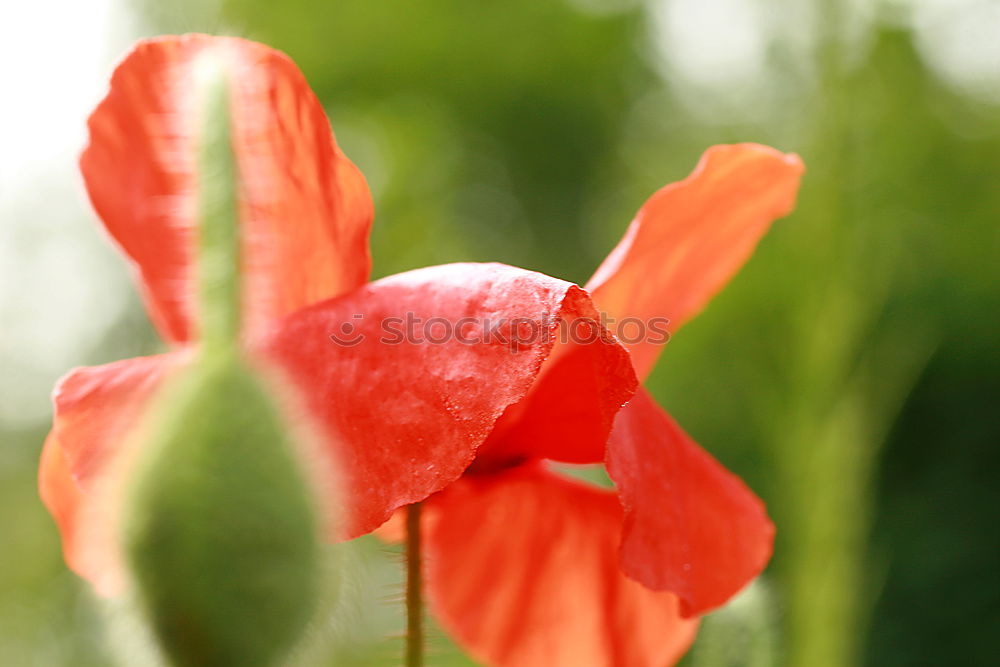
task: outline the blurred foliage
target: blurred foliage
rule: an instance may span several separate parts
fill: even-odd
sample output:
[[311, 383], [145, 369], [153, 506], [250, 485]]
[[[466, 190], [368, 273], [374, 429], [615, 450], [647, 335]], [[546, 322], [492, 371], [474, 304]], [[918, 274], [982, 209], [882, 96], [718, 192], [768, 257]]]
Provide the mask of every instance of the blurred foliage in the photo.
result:
[[[761, 141], [802, 155], [809, 169], [796, 214], [776, 226], [745, 270], [705, 313], [675, 336], [649, 384], [659, 398], [706, 447], [765, 496], [780, 531], [761, 612], [776, 620], [768, 651], [788, 665], [986, 665], [995, 662], [994, 638], [1000, 633], [1000, 533], [996, 530], [1000, 373], [1000, 232], [1000, 108], [967, 95], [936, 74], [905, 20], [854, 2], [756, 1], [771, 26], [763, 73], [755, 79], [705, 87], [687, 81], [681, 61], [665, 64], [654, 43], [658, 3], [536, 0], [431, 0], [421, 3], [225, 0], [221, 3], [138, 1], [150, 34], [194, 30], [245, 35], [284, 50], [296, 60], [330, 113], [339, 141], [370, 179], [378, 208], [373, 244], [377, 275], [447, 261], [499, 260], [583, 283], [621, 233], [634, 211], [655, 188], [686, 175], [706, 145], [732, 141]], [[0, 514], [8, 545], [0, 554], [0, 664], [105, 665], [97, 618], [83, 591], [60, 565], [54, 529], [36, 500], [32, 475], [44, 429], [6, 433], [0, 456]], [[381, 638], [402, 628], [397, 603], [372, 599], [398, 593], [398, 568], [372, 540], [345, 548], [355, 582], [323, 643], [339, 650], [341, 663], [315, 657], [315, 664], [394, 664], [399, 643]], [[764, 626], [736, 607], [711, 618], [691, 660], [699, 664], [743, 664], [711, 643]], [[80, 352], [89, 363], [121, 357], [121, 341], [150, 340], [135, 306], [99, 349]], [[441, 637], [432, 665], [469, 664]]]

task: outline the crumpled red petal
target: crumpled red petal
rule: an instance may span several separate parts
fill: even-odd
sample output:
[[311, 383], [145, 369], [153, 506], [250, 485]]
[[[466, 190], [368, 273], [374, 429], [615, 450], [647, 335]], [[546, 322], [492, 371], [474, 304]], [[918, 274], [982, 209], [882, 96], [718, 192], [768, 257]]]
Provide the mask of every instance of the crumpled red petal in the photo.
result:
[[[527, 394], [555, 343], [547, 331], [515, 341], [502, 330], [513, 321], [550, 323], [594, 309], [579, 287], [544, 275], [498, 264], [453, 264], [416, 270], [377, 281], [342, 297], [310, 307], [287, 318], [261, 345], [277, 367], [283, 368], [325, 433], [341, 470], [344, 497], [350, 500], [342, 536], [349, 538], [375, 530], [396, 508], [422, 500], [461, 476], [503, 412]], [[407, 317], [418, 323], [412, 328], [417, 339], [404, 340]], [[447, 327], [460, 327], [459, 335], [445, 335]]]
[[53, 395], [54, 409], [53, 426], [46, 441], [40, 464], [39, 483], [42, 500], [55, 519], [61, 534], [65, 559], [70, 568], [93, 583], [99, 592], [111, 594], [122, 581], [113, 547], [112, 520], [113, 508], [99, 487], [124, 449], [129, 434], [137, 424], [154, 393], [166, 377], [190, 357], [186, 349], [169, 354], [131, 359], [100, 366], [74, 369], [58, 383]]
[[671, 664], [685, 652], [695, 636], [697, 620], [682, 620], [674, 594], [651, 591], [622, 575], [617, 564], [622, 512], [614, 493], [561, 477], [533, 464], [492, 475], [466, 477], [426, 502], [425, 520], [427, 583], [431, 609], [445, 628], [473, 657], [496, 667], [549, 667], [553, 665], [655, 667]]
[[639, 378], [647, 376], [663, 346], [646, 336], [636, 342], [636, 324], [621, 324], [625, 318], [636, 318], [648, 324], [652, 318], [669, 318], [668, 330], [674, 332], [701, 309], [746, 261], [772, 221], [791, 212], [804, 168], [798, 156], [755, 144], [718, 145], [707, 150], [690, 177], [659, 190], [644, 204], [617, 247], [611, 252], [585, 287], [602, 310], [617, 320], [617, 332], [628, 345]]
[[616, 414], [632, 395], [638, 384], [628, 353], [601, 325], [599, 315], [584, 292], [576, 290], [556, 333], [559, 338], [530, 392], [517, 404], [510, 407], [498, 422], [486, 443], [480, 448], [474, 466], [479, 471], [497, 469], [526, 459], [543, 458], [572, 463], [598, 463], [603, 461], [606, 442]]
[[90, 142], [79, 161], [92, 203], [109, 231], [136, 265], [151, 318], [166, 341], [183, 342], [197, 339], [197, 316], [194, 303], [193, 229], [196, 206], [196, 134], [200, 129], [195, 72], [199, 58], [210, 53], [222, 60], [230, 73], [233, 141], [240, 181], [244, 332], [251, 332], [303, 306], [343, 293], [365, 283], [371, 266], [367, 242], [373, 207], [364, 178], [338, 149], [321, 106], [292, 60], [263, 45], [235, 38], [189, 35], [141, 41], [122, 61], [112, 77], [110, 91], [89, 119]]
[[618, 415], [608, 446], [607, 472], [617, 485], [625, 513], [620, 565], [625, 573], [652, 589], [671, 591], [680, 597], [684, 616], [699, 615], [723, 604], [761, 572], [770, 558], [775, 531], [763, 504], [743, 482], [697, 445], [643, 388]]

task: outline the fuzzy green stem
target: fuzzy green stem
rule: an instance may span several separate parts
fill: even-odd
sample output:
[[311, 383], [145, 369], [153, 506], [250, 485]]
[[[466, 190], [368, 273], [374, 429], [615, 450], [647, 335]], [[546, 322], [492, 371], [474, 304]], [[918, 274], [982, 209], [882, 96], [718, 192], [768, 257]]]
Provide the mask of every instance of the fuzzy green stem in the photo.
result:
[[420, 527], [421, 503], [415, 503], [406, 507], [406, 562], [407, 566], [406, 599], [407, 631], [406, 638], [405, 667], [424, 667], [424, 626], [422, 594], [422, 549]]
[[200, 337], [206, 348], [228, 347], [238, 340], [240, 324], [239, 238], [237, 204], [237, 172], [231, 137], [230, 107], [227, 75], [222, 64], [213, 60], [205, 60], [199, 72], [201, 80], [201, 123], [198, 141], [197, 280]]

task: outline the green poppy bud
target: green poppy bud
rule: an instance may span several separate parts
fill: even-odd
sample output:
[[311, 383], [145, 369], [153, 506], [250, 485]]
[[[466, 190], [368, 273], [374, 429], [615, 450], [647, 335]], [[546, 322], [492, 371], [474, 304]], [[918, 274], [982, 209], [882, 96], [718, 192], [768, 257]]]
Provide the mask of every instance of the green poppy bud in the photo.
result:
[[297, 642], [314, 611], [319, 595], [319, 527], [315, 500], [275, 396], [241, 356], [241, 305], [239, 181], [231, 139], [230, 80], [225, 51], [207, 50], [199, 56], [193, 81], [199, 109], [196, 251], [200, 353], [193, 364], [172, 378], [157, 397], [136, 436], [138, 456], [127, 482], [122, 542], [138, 600], [164, 655], [177, 667], [267, 667], [281, 663]]
[[313, 498], [277, 406], [256, 375], [234, 354], [219, 353], [202, 357], [165, 388], [141, 434], [144, 453], [134, 469], [127, 498], [128, 513], [124, 522], [124, 547], [141, 604], [164, 653], [178, 667], [263, 667], [279, 664], [300, 637], [315, 608], [319, 587], [319, 535]]

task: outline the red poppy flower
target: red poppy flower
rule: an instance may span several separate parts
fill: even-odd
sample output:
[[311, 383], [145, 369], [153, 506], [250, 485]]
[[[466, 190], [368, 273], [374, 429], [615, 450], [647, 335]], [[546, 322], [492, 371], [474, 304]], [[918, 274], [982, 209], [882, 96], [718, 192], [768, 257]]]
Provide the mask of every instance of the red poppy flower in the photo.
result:
[[[91, 142], [80, 163], [94, 206], [138, 271], [151, 318], [172, 348], [167, 354], [71, 372], [55, 391], [55, 421], [42, 457], [41, 496], [59, 524], [69, 565], [106, 591], [114, 588], [116, 567], [107, 504], [99, 501], [133, 425], [165, 375], [184, 363], [199, 336], [191, 291], [194, 161], [190, 92], [194, 62], [205, 49], [225, 58], [232, 73], [232, 120], [239, 177], [244, 339], [249, 354], [284, 373], [311, 413], [341, 474], [345, 504], [339, 536], [347, 539], [373, 530], [399, 508], [427, 497], [428, 592], [438, 618], [474, 656], [496, 665], [661, 665], [676, 659], [693, 639], [697, 615], [723, 603], [765, 567], [774, 531], [759, 500], [679, 429], [636, 383], [654, 364], [660, 345], [646, 338], [625, 347], [607, 335], [590, 295], [615, 320], [669, 318], [672, 331], [700, 309], [746, 259], [772, 220], [791, 210], [801, 170], [798, 159], [755, 144], [711, 148], [691, 177], [654, 195], [585, 290], [560, 280], [507, 266], [462, 264], [422, 269], [366, 284], [371, 206], [364, 180], [335, 144], [321, 108], [291, 61], [266, 47], [236, 39], [189, 36], [143, 42], [118, 66], [108, 96], [91, 117]], [[382, 343], [383, 322], [408, 315], [425, 320], [546, 323], [545, 336], [470, 343], [461, 336], [426, 345]], [[605, 463], [617, 492], [560, 477], [544, 461]], [[595, 326], [594, 342], [555, 342], [558, 323], [583, 321]], [[329, 337], [350, 325], [355, 345], [333, 345]]]
[[[676, 661], [694, 638], [698, 616], [724, 603], [765, 568], [771, 553], [774, 530], [762, 503], [745, 485], [696, 444], [642, 388], [617, 415], [609, 438], [586, 417], [590, 407], [576, 402], [567, 390], [598, 381], [602, 368], [548, 368], [524, 401], [505, 415], [465, 476], [426, 502], [425, 532], [429, 597], [436, 616], [469, 652], [490, 664], [503, 666], [594, 665], [660, 666]], [[787, 214], [793, 205], [802, 169], [799, 159], [755, 144], [710, 148], [689, 178], [660, 190], [642, 207], [626, 234], [586, 286], [601, 310], [617, 322], [638, 376], [648, 375], [662, 346], [662, 336], [639, 337], [623, 328], [668, 317], [671, 333], [699, 311], [747, 259], [773, 219]], [[603, 463], [616, 488], [615, 492], [566, 478], [543, 465], [544, 459], [575, 463]]]
[[[454, 481], [466, 468], [500, 416], [527, 394], [554, 345], [550, 335], [511, 348], [500, 335], [493, 343], [469, 344], [455, 338], [434, 345], [381, 344], [383, 322], [396, 316], [482, 322], [512, 320], [546, 322], [598, 316], [588, 296], [576, 285], [504, 265], [459, 264], [426, 268], [368, 283], [371, 200], [364, 178], [337, 146], [322, 108], [291, 59], [265, 46], [239, 39], [191, 35], [140, 42], [115, 69], [108, 94], [89, 119], [90, 141], [79, 162], [95, 210], [136, 271], [149, 314], [170, 350], [163, 354], [71, 371], [54, 391], [54, 424], [45, 444], [40, 467], [40, 495], [59, 525], [67, 564], [105, 593], [115, 592], [121, 583], [113, 503], [105, 500], [117, 477], [130, 432], [166, 376], [188, 362], [199, 338], [194, 285], [195, 196], [198, 113], [193, 101], [198, 57], [210, 51], [229, 71], [232, 139], [238, 177], [243, 343], [249, 357], [281, 373], [306, 407], [339, 473], [339, 496], [350, 501], [339, 511], [338, 538], [350, 538], [372, 531], [401, 506], [420, 501]], [[635, 381], [625, 350], [608, 337], [569, 357], [568, 366], [596, 364], [613, 370], [618, 386], [597, 397], [586, 396], [591, 386], [571, 392], [599, 407], [595, 420], [606, 419], [631, 394]], [[351, 345], [336, 345], [330, 337], [348, 332]]]

